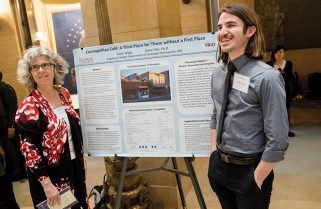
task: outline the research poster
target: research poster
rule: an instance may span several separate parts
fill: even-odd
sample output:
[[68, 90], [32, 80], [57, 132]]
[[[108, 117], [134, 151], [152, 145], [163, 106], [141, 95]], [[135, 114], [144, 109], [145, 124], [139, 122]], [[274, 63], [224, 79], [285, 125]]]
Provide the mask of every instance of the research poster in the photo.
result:
[[211, 75], [214, 67], [217, 63], [217, 44], [216, 35], [212, 33], [199, 34], [147, 40], [76, 49], [73, 51], [76, 70], [79, 109], [81, 118], [82, 133], [84, 138], [84, 147], [87, 155], [96, 156], [114, 156], [165, 157], [210, 156], [210, 119], [213, 108], [211, 96]]

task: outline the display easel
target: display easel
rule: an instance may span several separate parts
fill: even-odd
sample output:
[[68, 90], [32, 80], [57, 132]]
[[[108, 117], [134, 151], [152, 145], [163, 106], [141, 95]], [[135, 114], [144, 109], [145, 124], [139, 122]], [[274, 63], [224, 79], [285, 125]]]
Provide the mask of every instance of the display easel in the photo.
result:
[[[186, 176], [191, 178], [192, 184], [199, 203], [200, 208], [202, 209], [206, 209], [205, 201], [204, 200], [199, 186], [195, 172], [192, 165], [192, 161], [194, 161], [195, 157], [184, 157], [185, 165], [186, 163], [187, 172], [182, 171], [178, 170], [176, 158], [174, 157], [166, 157], [164, 163], [159, 167], [151, 168], [147, 169], [143, 169], [131, 171], [127, 171], [126, 169], [128, 161], [128, 157], [122, 157], [116, 156], [120, 159], [121, 165], [120, 178], [119, 180], [115, 205], [114, 209], [119, 209], [120, 207], [123, 187], [124, 185], [125, 176], [139, 174], [149, 172], [158, 171], [160, 170], [175, 173], [177, 183], [182, 204], [182, 208], [187, 209], [185, 200], [182, 186], [179, 174], [180, 175]], [[172, 159], [173, 167], [173, 169], [171, 168], [166, 167], [167, 164], [170, 159]]]

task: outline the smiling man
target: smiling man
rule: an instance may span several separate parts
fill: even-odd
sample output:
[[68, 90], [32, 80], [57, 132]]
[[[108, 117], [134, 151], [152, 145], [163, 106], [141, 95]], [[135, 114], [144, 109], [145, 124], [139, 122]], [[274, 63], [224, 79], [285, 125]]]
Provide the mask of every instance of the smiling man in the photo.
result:
[[262, 29], [257, 15], [244, 4], [232, 4], [223, 8], [219, 14], [217, 35], [220, 48], [219, 64], [215, 67], [212, 77], [212, 96], [214, 104], [214, 108], [211, 123], [211, 152], [208, 174], [210, 183], [220, 202], [223, 209], [267, 209], [269, 206], [274, 176], [273, 169], [279, 161], [283, 160], [288, 146], [288, 126], [284, 85], [283, 79], [275, 69], [261, 61], [265, 53], [265, 44]]

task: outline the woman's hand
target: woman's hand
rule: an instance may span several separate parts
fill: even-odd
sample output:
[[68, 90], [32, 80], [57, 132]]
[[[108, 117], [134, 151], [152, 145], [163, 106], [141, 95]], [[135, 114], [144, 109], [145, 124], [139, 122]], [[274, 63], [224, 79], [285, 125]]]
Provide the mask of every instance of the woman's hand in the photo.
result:
[[53, 207], [61, 204], [61, 200], [60, 195], [58, 189], [54, 186], [49, 178], [45, 178], [44, 180], [40, 181], [41, 184], [44, 190], [45, 194], [47, 198], [47, 203], [48, 205]]

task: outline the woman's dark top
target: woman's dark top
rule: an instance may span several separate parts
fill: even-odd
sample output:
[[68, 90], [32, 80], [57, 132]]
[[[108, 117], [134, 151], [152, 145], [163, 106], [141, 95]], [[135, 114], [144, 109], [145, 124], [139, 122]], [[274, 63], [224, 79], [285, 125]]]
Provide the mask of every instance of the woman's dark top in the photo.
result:
[[[286, 60], [286, 63], [284, 69], [277, 69], [281, 74], [282, 75], [285, 82], [286, 100], [286, 104], [288, 108], [294, 96], [296, 96], [296, 90], [297, 86], [296, 79], [293, 73], [293, 65], [291, 61]], [[273, 61], [270, 61], [266, 63], [273, 67], [274, 67], [274, 63], [271, 62]]]

